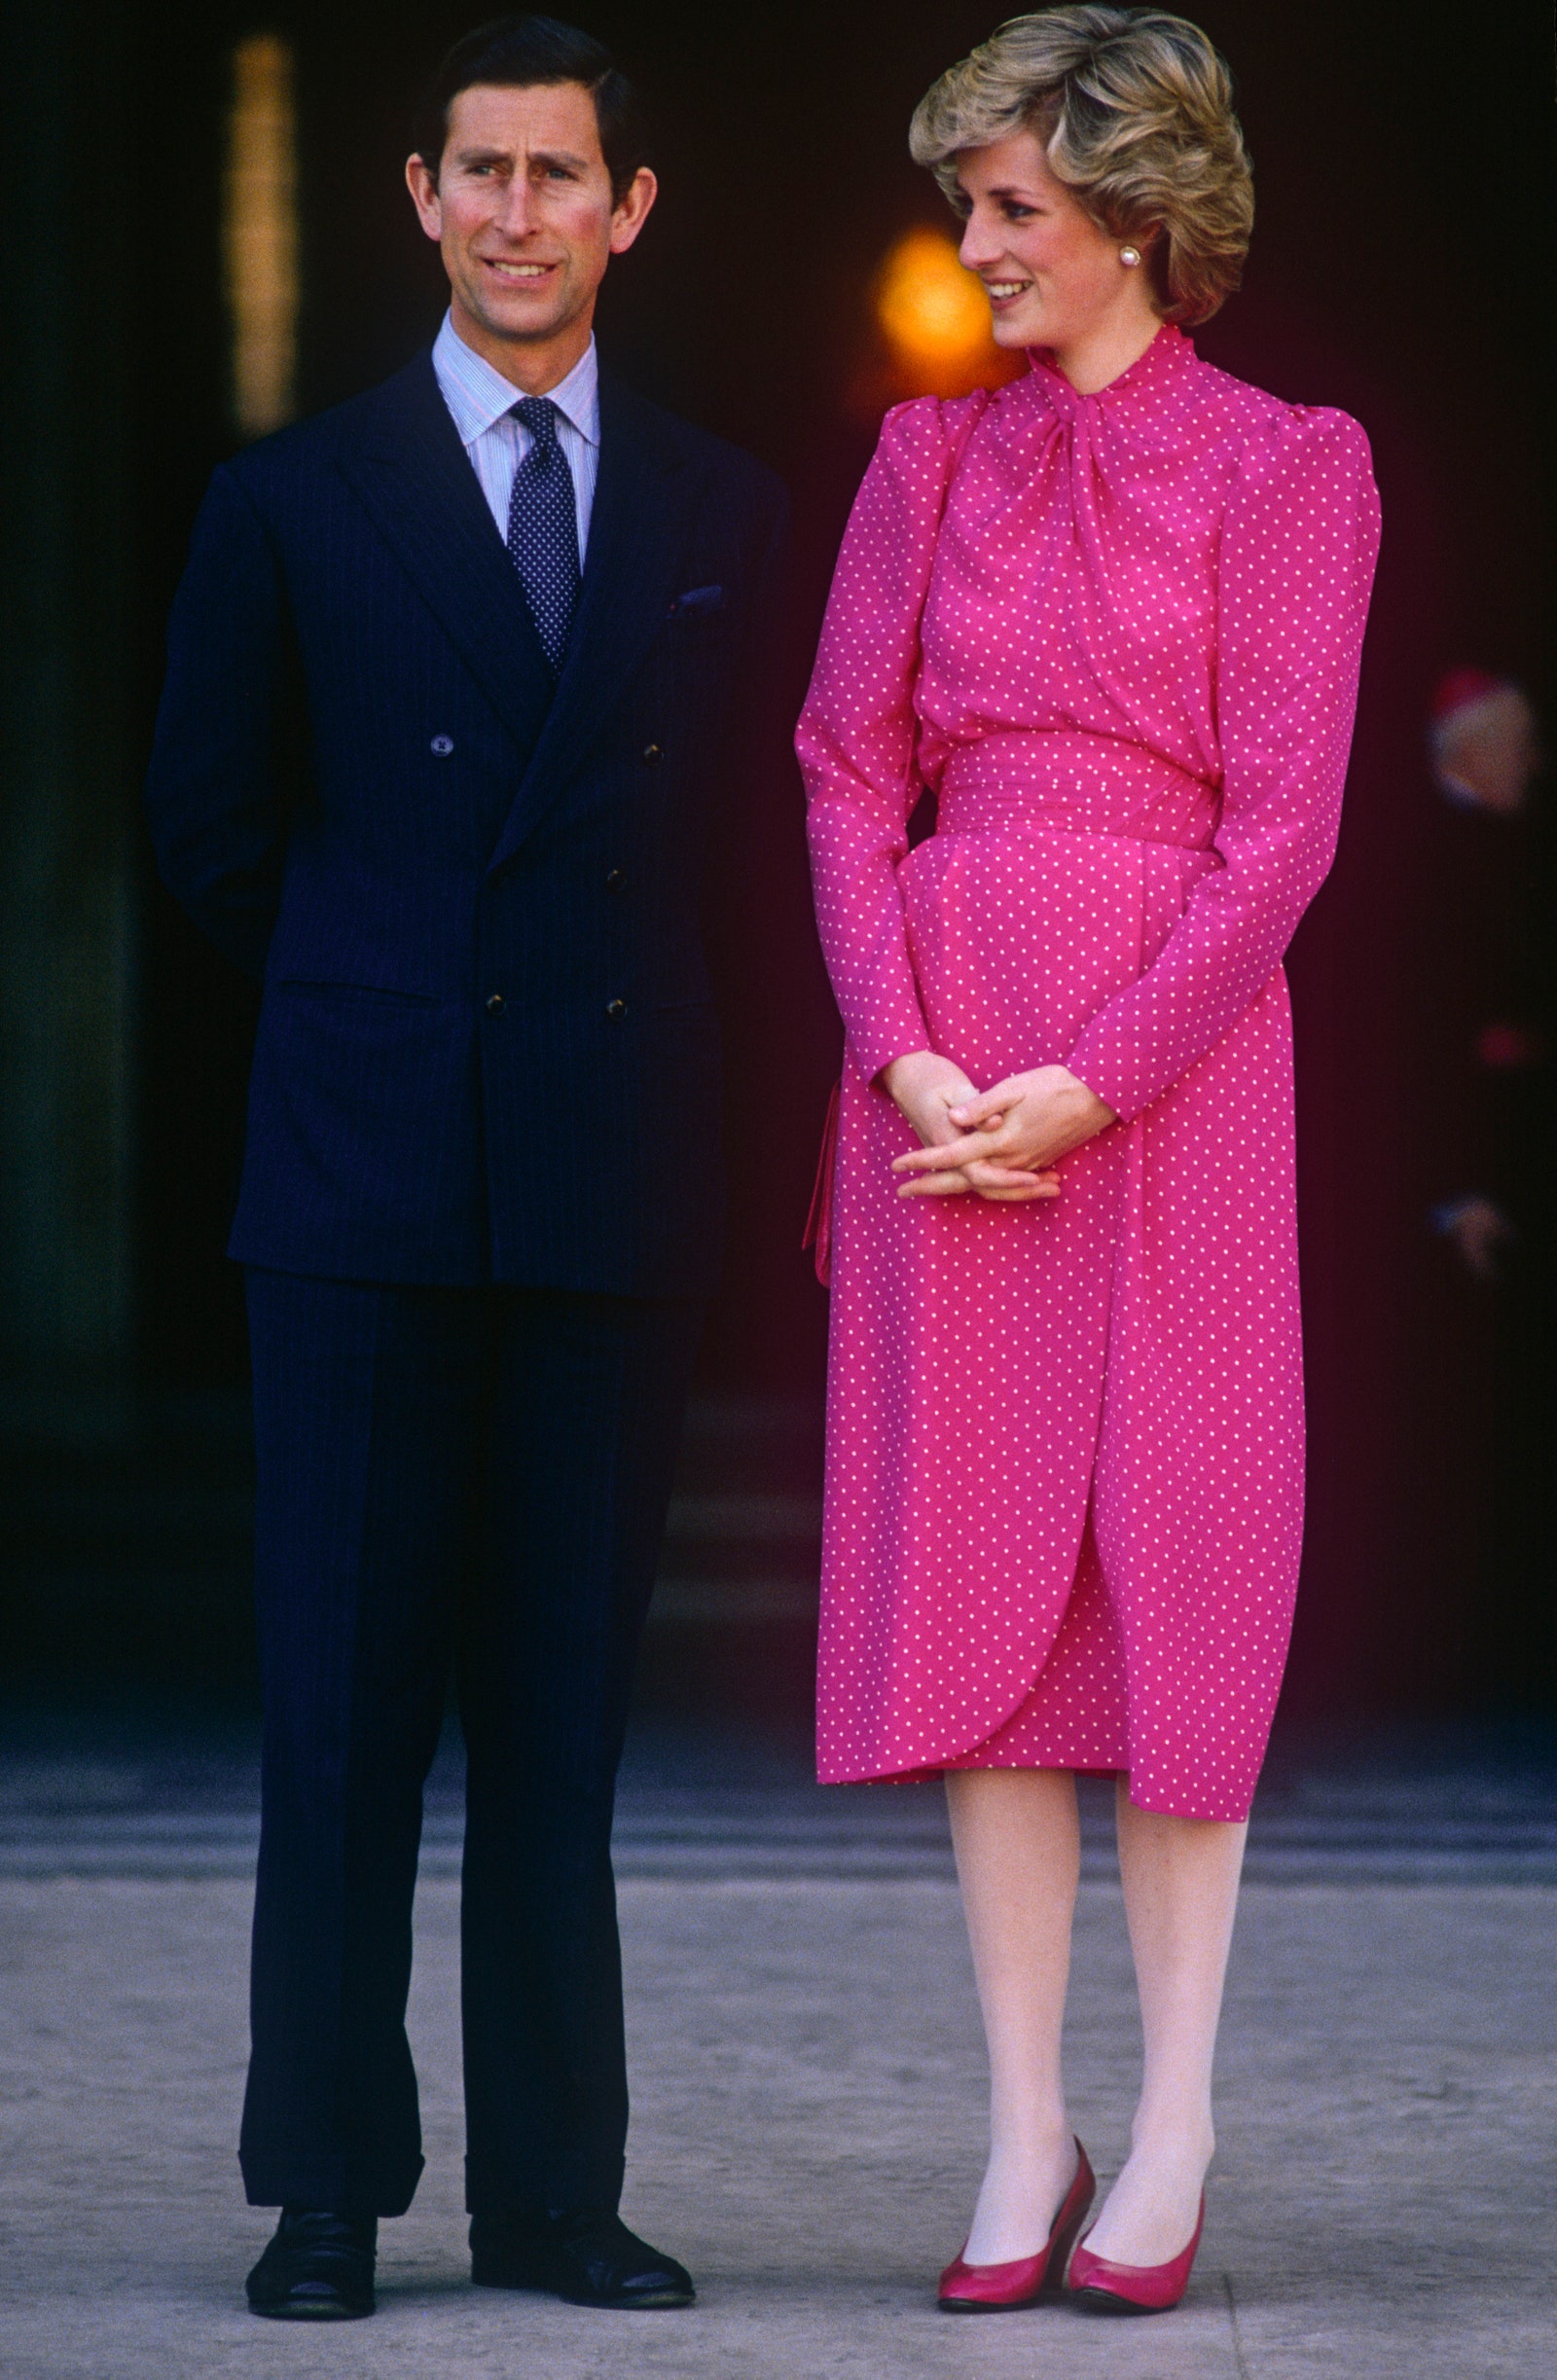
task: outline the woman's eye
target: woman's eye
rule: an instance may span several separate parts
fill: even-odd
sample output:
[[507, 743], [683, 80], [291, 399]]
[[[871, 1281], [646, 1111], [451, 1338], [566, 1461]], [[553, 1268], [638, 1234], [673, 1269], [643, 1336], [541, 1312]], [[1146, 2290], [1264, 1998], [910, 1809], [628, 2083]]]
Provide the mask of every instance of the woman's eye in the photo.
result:
[[1032, 218], [1036, 214], [1036, 209], [1019, 202], [1009, 200], [1004, 203], [1003, 212], [1007, 220], [1014, 222], [1022, 222]]

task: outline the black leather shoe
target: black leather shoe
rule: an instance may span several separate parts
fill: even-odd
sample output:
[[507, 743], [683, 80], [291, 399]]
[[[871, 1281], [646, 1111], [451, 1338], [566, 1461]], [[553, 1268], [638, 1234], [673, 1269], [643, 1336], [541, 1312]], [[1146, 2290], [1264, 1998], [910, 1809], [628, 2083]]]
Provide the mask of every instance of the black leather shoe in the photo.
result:
[[681, 2307], [693, 2303], [696, 2289], [685, 2267], [634, 2235], [614, 2214], [586, 2209], [554, 2211], [548, 2214], [474, 2216], [470, 2227], [473, 2282], [478, 2286], [546, 2290], [577, 2305], [623, 2310]]
[[277, 2230], [246, 2280], [249, 2308], [256, 2315], [284, 2320], [344, 2320], [372, 2316], [376, 2306], [374, 2283], [377, 2235], [377, 2218], [283, 2207]]

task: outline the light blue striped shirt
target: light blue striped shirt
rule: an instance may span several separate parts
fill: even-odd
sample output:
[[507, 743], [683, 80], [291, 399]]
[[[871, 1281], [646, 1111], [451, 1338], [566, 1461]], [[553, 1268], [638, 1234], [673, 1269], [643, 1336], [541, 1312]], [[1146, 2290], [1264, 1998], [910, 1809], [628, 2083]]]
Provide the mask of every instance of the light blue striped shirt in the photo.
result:
[[[510, 499], [515, 473], [532, 444], [531, 434], [513, 416], [510, 409], [524, 394], [459, 338], [447, 313], [431, 353], [434, 369], [443, 397], [500, 533], [506, 542]], [[594, 337], [584, 354], [564, 379], [545, 393], [558, 410], [558, 439], [569, 467], [574, 487], [581, 568], [585, 558], [598, 468], [599, 441], [598, 368]]]

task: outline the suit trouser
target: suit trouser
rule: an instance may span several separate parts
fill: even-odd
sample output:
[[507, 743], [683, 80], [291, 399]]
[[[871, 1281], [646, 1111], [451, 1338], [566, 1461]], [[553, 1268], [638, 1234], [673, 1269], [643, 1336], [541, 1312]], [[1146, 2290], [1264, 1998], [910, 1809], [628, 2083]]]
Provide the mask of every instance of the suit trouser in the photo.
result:
[[252, 1953], [252, 2052], [239, 2152], [248, 2200], [400, 2214], [409, 2204], [422, 2166], [416, 2078], [405, 2030], [422, 1787], [438, 1740], [453, 1658], [469, 1763], [462, 1906], [462, 2001], [469, 2208], [616, 2207], [622, 2182], [628, 2106], [610, 1826], [636, 1644], [650, 1596], [703, 1305], [539, 1291], [389, 1286], [248, 1271], [257, 1450], [257, 1610], [265, 1718], [262, 1824]]

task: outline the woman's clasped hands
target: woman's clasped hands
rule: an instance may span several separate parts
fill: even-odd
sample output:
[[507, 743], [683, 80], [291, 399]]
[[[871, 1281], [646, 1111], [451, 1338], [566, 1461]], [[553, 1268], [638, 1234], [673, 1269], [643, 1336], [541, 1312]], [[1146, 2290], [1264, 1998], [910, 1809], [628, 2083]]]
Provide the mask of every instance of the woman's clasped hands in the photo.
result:
[[1007, 1077], [981, 1095], [957, 1063], [926, 1050], [902, 1056], [885, 1069], [880, 1080], [924, 1146], [893, 1161], [901, 1197], [947, 1196], [972, 1193], [995, 1203], [1026, 1203], [1059, 1196], [1058, 1160], [1117, 1121], [1115, 1112], [1064, 1065], [1050, 1064]]

